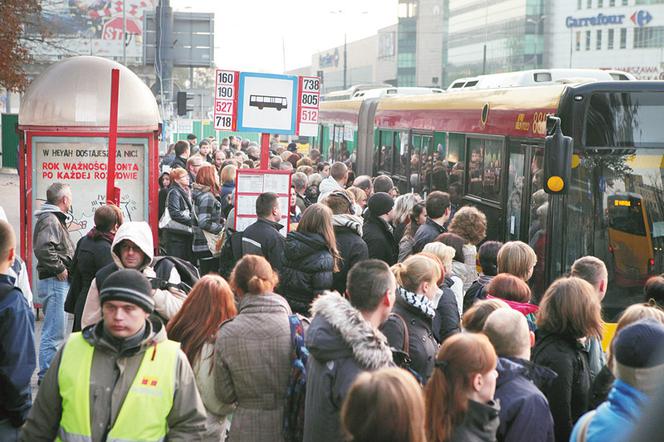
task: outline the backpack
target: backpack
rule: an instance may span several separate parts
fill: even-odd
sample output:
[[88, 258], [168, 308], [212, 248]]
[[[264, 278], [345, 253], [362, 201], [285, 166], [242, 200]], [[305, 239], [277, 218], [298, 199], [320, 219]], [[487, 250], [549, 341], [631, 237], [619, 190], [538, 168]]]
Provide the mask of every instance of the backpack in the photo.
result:
[[300, 442], [303, 440], [304, 428], [304, 412], [306, 393], [307, 369], [307, 364], [309, 353], [305, 346], [304, 335], [305, 333], [303, 321], [307, 321], [306, 317], [301, 319], [297, 314], [289, 315], [289, 320], [292, 346], [291, 349], [292, 363], [288, 386], [283, 418], [283, 435], [285, 442]]
[[[180, 258], [169, 256], [156, 256], [153, 261], [152, 266], [156, 274], [156, 278], [152, 280], [152, 287], [156, 289], [161, 289], [176, 288], [188, 294], [200, 277], [198, 269], [189, 262]], [[176, 269], [181, 279], [181, 283], [177, 284], [169, 283], [170, 276], [173, 268]]]

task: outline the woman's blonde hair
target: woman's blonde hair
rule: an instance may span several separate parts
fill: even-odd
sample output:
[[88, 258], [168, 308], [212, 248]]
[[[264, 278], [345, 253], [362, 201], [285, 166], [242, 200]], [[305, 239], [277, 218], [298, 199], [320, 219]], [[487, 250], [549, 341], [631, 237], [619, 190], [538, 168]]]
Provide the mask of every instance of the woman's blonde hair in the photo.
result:
[[425, 245], [422, 251], [434, 254], [441, 260], [445, 269], [446, 273], [452, 273], [453, 261], [456, 253], [455, 249], [440, 242], [433, 242]]
[[407, 258], [404, 262], [395, 264], [391, 269], [394, 275], [398, 285], [411, 292], [415, 292], [423, 282], [432, 282], [435, 284], [440, 278], [441, 274], [439, 264], [429, 257], [419, 255], [415, 255]]
[[394, 206], [394, 216], [395, 224], [405, 224], [408, 220], [411, 212], [414, 206], [418, 203], [422, 201], [422, 199], [418, 194], [412, 193], [408, 193], [399, 196], [396, 198]]
[[425, 421], [425, 407], [422, 389], [413, 376], [401, 368], [385, 368], [372, 372], [364, 372], [358, 376], [350, 389], [341, 409], [341, 423], [348, 440], [355, 442], [426, 442]]
[[227, 183], [234, 182], [236, 175], [237, 167], [233, 165], [230, 164], [225, 166], [221, 169], [220, 176], [220, 180], [222, 184]]
[[627, 326], [644, 319], [650, 319], [658, 322], [664, 325], [664, 312], [654, 301], [649, 303], [631, 305], [625, 309], [618, 320], [612, 341], [607, 350], [607, 365], [611, 370], [613, 367], [612, 348], [613, 340], [618, 334], [618, 332]]
[[537, 264], [537, 257], [533, 249], [526, 243], [519, 241], [511, 241], [505, 243], [500, 249], [497, 256], [498, 269], [499, 273], [509, 273], [522, 279], [527, 280], [531, 270]]
[[233, 270], [230, 277], [230, 287], [241, 296], [247, 294], [257, 295], [271, 293], [279, 281], [278, 276], [273, 270], [271, 265], [264, 257], [256, 255], [247, 255], [238, 261]]
[[576, 339], [592, 336], [601, 338], [603, 329], [603, 322], [601, 316], [601, 305], [592, 285], [583, 279], [576, 277], [569, 277], [555, 280], [546, 291], [541, 301], [537, 319], [537, 326], [545, 331], [563, 335]]
[[487, 224], [486, 215], [474, 206], [464, 206], [456, 212], [451, 222], [448, 230], [450, 233], [454, 233], [460, 236], [468, 243], [475, 245], [479, 244], [486, 236]]
[[315, 233], [319, 234], [323, 237], [332, 256], [334, 261], [334, 266], [333, 271], [336, 272], [340, 271], [341, 256], [337, 249], [336, 238], [332, 222], [333, 214], [330, 208], [324, 204], [317, 203], [306, 208], [298, 225], [297, 232], [306, 233]]

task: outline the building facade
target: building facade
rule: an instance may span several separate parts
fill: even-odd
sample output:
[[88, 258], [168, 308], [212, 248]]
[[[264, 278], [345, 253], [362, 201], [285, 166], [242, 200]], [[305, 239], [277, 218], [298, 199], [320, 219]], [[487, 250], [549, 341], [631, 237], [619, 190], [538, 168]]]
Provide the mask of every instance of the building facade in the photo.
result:
[[527, 0], [444, 0], [447, 4], [445, 8], [449, 15], [447, 22], [447, 37], [444, 41], [446, 57], [445, 85], [458, 78], [492, 73], [505, 72], [544, 67], [545, 49], [548, 43], [545, 31], [547, 17], [545, 6], [560, 1]]
[[549, 16], [553, 27], [554, 43], [551, 48], [550, 61], [551, 67], [594, 68], [623, 70], [632, 74], [639, 79], [654, 80], [664, 80], [664, 0], [557, 0], [552, 7]]

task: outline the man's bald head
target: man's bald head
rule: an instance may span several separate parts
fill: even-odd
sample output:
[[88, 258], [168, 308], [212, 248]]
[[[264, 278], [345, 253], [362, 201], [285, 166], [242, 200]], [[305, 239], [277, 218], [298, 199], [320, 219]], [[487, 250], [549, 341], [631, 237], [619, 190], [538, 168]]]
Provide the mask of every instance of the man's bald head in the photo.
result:
[[517, 357], [525, 359], [530, 359], [531, 336], [526, 319], [524, 315], [512, 309], [498, 309], [488, 316], [484, 326], [483, 333], [488, 337], [495, 349], [498, 356], [505, 357]]

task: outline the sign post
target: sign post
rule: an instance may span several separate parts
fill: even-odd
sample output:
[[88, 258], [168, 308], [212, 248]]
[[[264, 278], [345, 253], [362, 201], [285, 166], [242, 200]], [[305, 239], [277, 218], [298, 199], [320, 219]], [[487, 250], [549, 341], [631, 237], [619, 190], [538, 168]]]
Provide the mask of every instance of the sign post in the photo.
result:
[[119, 207], [120, 199], [120, 189], [115, 186], [117, 146], [117, 133], [118, 111], [119, 83], [119, 69], [116, 68], [111, 70], [111, 88], [110, 107], [109, 130], [108, 161], [106, 183], [106, 201]]

